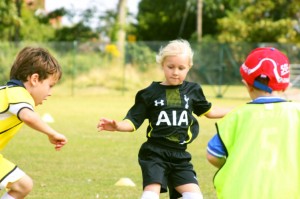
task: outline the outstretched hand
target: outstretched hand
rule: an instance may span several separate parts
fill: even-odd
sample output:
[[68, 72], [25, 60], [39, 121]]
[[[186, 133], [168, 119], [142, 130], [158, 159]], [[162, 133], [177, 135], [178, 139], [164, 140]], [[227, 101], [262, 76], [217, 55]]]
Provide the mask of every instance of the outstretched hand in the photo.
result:
[[114, 120], [110, 120], [105, 118], [101, 118], [97, 126], [98, 131], [106, 130], [109, 131], [116, 131], [117, 129], [117, 122]]
[[55, 150], [59, 151], [66, 143], [67, 145], [67, 141], [68, 142], [66, 137], [63, 135], [58, 133], [50, 136], [49, 137], [50, 144], [51, 143], [55, 145]]

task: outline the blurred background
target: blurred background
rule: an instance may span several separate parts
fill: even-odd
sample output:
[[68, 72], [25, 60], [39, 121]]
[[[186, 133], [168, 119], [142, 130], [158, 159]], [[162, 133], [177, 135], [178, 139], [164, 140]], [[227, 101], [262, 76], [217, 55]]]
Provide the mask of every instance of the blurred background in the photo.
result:
[[[235, 107], [245, 103], [249, 100], [248, 92], [242, 87], [239, 68], [246, 56], [252, 49], [262, 46], [273, 46], [284, 52], [290, 58], [292, 87], [286, 95], [288, 99], [300, 100], [300, 0], [117, 0], [0, 0], [0, 85], [4, 85], [9, 79], [10, 68], [18, 52], [25, 46], [39, 46], [47, 48], [58, 60], [63, 70], [63, 77], [54, 89], [52, 98], [37, 109], [41, 116], [52, 115], [55, 122], [50, 124], [68, 137], [70, 143], [59, 153], [54, 153], [51, 146], [46, 143], [43, 136], [36, 136], [36, 132], [25, 127], [18, 135], [20, 139], [15, 139], [3, 154], [27, 172], [35, 181], [34, 191], [29, 195], [31, 199], [75, 198], [130, 199], [140, 196], [142, 189], [141, 174], [137, 161], [137, 153], [140, 145], [145, 139], [146, 122], [134, 135], [121, 133], [98, 133], [96, 127], [99, 118], [103, 116], [121, 120], [134, 102], [134, 97], [137, 91], [147, 86], [153, 81], [161, 81], [164, 77], [160, 67], [155, 62], [155, 56], [161, 46], [172, 40], [180, 38], [188, 40], [194, 51], [194, 64], [188, 76], [188, 80], [200, 83], [208, 100], [218, 107]], [[200, 179], [201, 189], [206, 199], [216, 199], [214, 187], [212, 181], [216, 169], [206, 161], [206, 143], [215, 133], [215, 121], [200, 117], [201, 130], [198, 139], [188, 147], [193, 156], [193, 163]], [[129, 177], [136, 183], [137, 187], [116, 187], [115, 183], [122, 177]], [[167, 192], [160, 198], [168, 198]]]
[[215, 85], [215, 93], [216, 97], [222, 97], [230, 85], [240, 84], [239, 67], [244, 58], [253, 48], [261, 46], [274, 46], [281, 50], [289, 57], [292, 68], [292, 79], [293, 87], [297, 88], [300, 84], [300, 0], [185, 0], [92, 0], [86, 1], [72, 0], [1, 0], [0, 5], [0, 83], [4, 84], [8, 79], [10, 67], [18, 51], [23, 47], [29, 45], [46, 47], [54, 54], [63, 67], [64, 73], [63, 78], [60, 83], [70, 95], [75, 95], [78, 88], [89, 89], [95, 92], [109, 92], [113, 90], [124, 92], [150, 84], [152, 80], [158, 81], [163, 78], [159, 67], [155, 62], [155, 55], [161, 46], [171, 40], [180, 38], [188, 40], [195, 51], [194, 64], [188, 79], [202, 84]]

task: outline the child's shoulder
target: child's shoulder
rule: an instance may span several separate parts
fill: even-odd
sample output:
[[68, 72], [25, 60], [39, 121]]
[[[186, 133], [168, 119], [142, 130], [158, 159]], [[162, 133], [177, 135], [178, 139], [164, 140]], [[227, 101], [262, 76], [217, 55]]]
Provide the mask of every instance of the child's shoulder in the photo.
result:
[[34, 106], [34, 101], [32, 97], [28, 91], [27, 91], [25, 87], [19, 86], [7, 86], [5, 90], [5, 94], [9, 103], [13, 104], [22, 103], [27, 103], [33, 106]]
[[136, 97], [141, 97], [147, 99], [160, 95], [164, 92], [164, 89], [162, 85], [160, 83], [162, 82], [152, 82], [150, 85], [145, 88], [142, 89], [137, 92]]
[[185, 80], [181, 86], [181, 90], [187, 90], [193, 92], [198, 92], [202, 90], [202, 88], [200, 84], [195, 82], [186, 81]]
[[161, 87], [160, 83], [162, 82], [157, 82], [153, 81], [151, 84], [144, 88], [139, 91], [153, 91], [157, 90]]

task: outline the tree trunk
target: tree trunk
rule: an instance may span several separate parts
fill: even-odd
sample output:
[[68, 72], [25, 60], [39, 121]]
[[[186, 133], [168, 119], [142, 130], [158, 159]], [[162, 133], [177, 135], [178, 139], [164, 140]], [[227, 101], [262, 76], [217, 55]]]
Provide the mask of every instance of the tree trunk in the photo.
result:
[[[15, 26], [14, 40], [17, 44], [20, 40], [20, 25], [19, 23], [16, 25]], [[21, 17], [21, 12], [22, 4], [22, 0], [16, 0], [15, 2], [17, 11], [17, 15], [20, 19]]]
[[118, 26], [117, 41], [117, 45], [120, 52], [120, 57], [123, 62], [124, 56], [124, 51], [125, 41], [126, 33], [125, 29], [126, 25], [126, 14], [127, 14], [126, 10], [127, 0], [119, 0], [118, 5]]
[[202, 12], [203, 2], [202, 0], [198, 0], [197, 5], [197, 36], [198, 42], [201, 42], [202, 40]]

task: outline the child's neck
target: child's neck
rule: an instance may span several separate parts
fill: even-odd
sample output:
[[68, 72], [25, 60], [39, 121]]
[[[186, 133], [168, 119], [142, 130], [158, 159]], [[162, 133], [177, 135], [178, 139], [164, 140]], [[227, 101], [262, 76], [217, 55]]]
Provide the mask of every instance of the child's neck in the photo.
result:
[[272, 91], [272, 93], [264, 92], [266, 91], [257, 90], [253, 90], [253, 91], [250, 95], [252, 99], [255, 99], [261, 97], [282, 97], [283, 91]]

